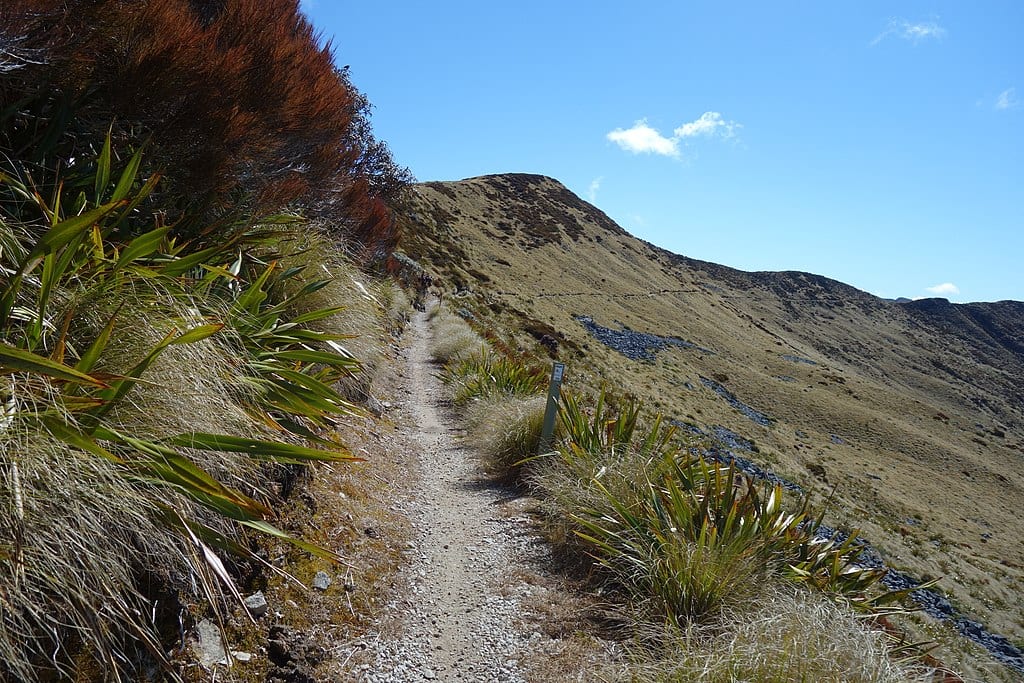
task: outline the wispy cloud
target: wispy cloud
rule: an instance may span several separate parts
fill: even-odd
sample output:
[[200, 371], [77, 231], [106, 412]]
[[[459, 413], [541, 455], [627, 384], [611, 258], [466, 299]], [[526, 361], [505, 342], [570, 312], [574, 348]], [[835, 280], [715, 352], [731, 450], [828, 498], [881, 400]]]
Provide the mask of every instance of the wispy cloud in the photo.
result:
[[593, 179], [589, 185], [587, 194], [588, 200], [592, 204], [596, 202], [597, 194], [603, 180], [603, 176]]
[[954, 296], [960, 294], [960, 289], [955, 284], [948, 282], [929, 287], [926, 288], [926, 291], [939, 296]]
[[731, 138], [735, 136], [735, 129], [742, 126], [731, 121], [724, 120], [719, 112], [705, 112], [696, 120], [682, 125], [674, 130], [676, 138], [683, 138], [699, 136], [709, 136], [720, 135], [726, 138]]
[[889, 37], [896, 37], [912, 43], [916, 45], [922, 41], [926, 40], [943, 38], [947, 32], [945, 28], [933, 21], [913, 23], [905, 19], [899, 18], [892, 18], [882, 32], [871, 41], [870, 45], [874, 46]]
[[995, 109], [1000, 110], [1006, 110], [1013, 109], [1019, 106], [1020, 102], [1017, 97], [1016, 92], [1016, 88], [1010, 87], [1000, 93], [996, 99], [995, 105]]
[[629, 129], [618, 128], [605, 135], [608, 140], [614, 142], [622, 149], [636, 154], [649, 153], [673, 157], [678, 157], [680, 153], [680, 142], [687, 138], [719, 136], [725, 138], [734, 138], [736, 129], [743, 127], [736, 122], [725, 120], [719, 112], [705, 112], [696, 120], [685, 123], [674, 129], [672, 137], [666, 137], [657, 130], [648, 125], [646, 119], [639, 120]]

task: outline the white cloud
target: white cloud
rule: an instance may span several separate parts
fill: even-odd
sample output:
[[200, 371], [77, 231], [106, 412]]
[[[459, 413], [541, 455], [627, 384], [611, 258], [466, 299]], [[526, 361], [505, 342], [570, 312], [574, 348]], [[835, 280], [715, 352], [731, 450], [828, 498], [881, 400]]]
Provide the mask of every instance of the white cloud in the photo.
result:
[[891, 18], [885, 30], [876, 37], [870, 44], [872, 46], [876, 45], [889, 36], [894, 36], [915, 44], [927, 39], [941, 39], [947, 34], [946, 29], [935, 22], [925, 22], [913, 23], [905, 19]]
[[683, 138], [699, 136], [712, 136], [719, 133], [724, 137], [729, 138], [734, 137], [734, 129], [740, 126], [734, 122], [724, 120], [719, 112], [705, 112], [696, 120], [682, 125], [674, 130], [676, 138]]
[[998, 110], [1004, 110], [1013, 109], [1019, 106], [1020, 102], [1017, 98], [1016, 94], [1016, 90], [1014, 87], [1010, 87], [999, 94], [996, 100], [995, 107]]
[[719, 112], [706, 112], [694, 121], [685, 123], [673, 130], [673, 137], [666, 137], [657, 130], [648, 125], [646, 119], [638, 120], [631, 129], [617, 128], [606, 135], [607, 139], [618, 144], [620, 148], [635, 154], [644, 153], [652, 153], [666, 156], [679, 157], [679, 144], [682, 140], [699, 136], [711, 137], [717, 135], [726, 138], [735, 138], [735, 131], [741, 124], [725, 120]]
[[587, 194], [588, 200], [592, 204], [596, 202], [597, 194], [600, 188], [601, 184], [603, 180], [603, 175], [602, 177], [598, 177], [591, 181], [590, 185], [589, 185]]
[[960, 289], [953, 283], [948, 282], [925, 288], [927, 291], [933, 294], [943, 296], [956, 295], [960, 294]]
[[658, 131], [647, 124], [646, 120], [642, 119], [636, 122], [631, 129], [615, 129], [607, 134], [607, 139], [617, 144], [623, 149], [636, 154], [643, 153], [653, 153], [665, 156], [678, 156], [677, 140], [664, 137]]

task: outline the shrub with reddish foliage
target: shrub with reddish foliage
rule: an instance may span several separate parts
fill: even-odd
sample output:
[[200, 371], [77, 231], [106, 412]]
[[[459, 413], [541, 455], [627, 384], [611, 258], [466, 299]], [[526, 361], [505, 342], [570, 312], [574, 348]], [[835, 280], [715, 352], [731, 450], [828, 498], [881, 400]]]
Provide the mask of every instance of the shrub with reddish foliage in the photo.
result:
[[395, 165], [385, 145], [373, 137], [368, 121], [369, 102], [333, 64], [331, 46], [322, 42], [292, 0], [73, 0], [4, 0], [0, 11], [0, 116], [0, 142], [18, 158], [35, 153], [48, 168], [90, 155], [111, 125], [116, 140], [148, 144], [147, 158], [161, 165], [166, 180], [160, 194], [161, 206], [185, 215], [209, 217], [240, 206], [257, 213], [293, 206], [338, 227], [339, 234], [376, 248], [391, 248], [397, 236], [387, 204], [409, 179], [408, 171]]

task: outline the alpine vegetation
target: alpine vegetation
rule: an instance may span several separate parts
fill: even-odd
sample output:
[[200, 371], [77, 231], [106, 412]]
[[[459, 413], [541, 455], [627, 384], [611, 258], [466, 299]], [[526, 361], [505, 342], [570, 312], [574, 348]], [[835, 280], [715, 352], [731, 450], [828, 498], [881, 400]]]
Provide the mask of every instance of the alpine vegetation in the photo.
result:
[[[362, 363], [347, 347], [379, 305], [333, 242], [344, 236], [357, 254], [374, 254], [396, 238], [383, 200], [406, 177], [368, 132], [368, 103], [334, 67], [293, 2], [76, 2], [14, 1], [0, 9], [0, 226], [0, 452], [0, 677], [7, 679], [75, 678], [91, 666], [105, 680], [134, 680], [155, 663], [175, 679], [179, 672], [167, 640], [170, 625], [210, 614], [221, 624], [226, 603], [239, 599], [234, 566], [265, 563], [253, 534], [284, 540], [312, 553], [341, 562], [338, 552], [304, 543], [275, 526], [278, 492], [303, 462], [355, 460], [336, 431], [338, 416], [361, 410], [352, 399]], [[308, 265], [312, 249], [323, 265]]]

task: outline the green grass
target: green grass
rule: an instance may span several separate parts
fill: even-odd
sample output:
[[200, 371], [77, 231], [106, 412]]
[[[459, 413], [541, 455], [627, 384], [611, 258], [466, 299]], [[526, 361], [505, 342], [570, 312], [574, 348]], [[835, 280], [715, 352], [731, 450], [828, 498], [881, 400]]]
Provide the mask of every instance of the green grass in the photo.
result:
[[472, 400], [497, 396], [521, 396], [539, 394], [546, 389], [548, 381], [546, 370], [537, 366], [527, 365], [516, 359], [509, 358], [489, 351], [485, 348], [480, 353], [457, 357], [445, 366], [441, 379], [455, 388], [454, 401], [459, 405], [463, 405]]

